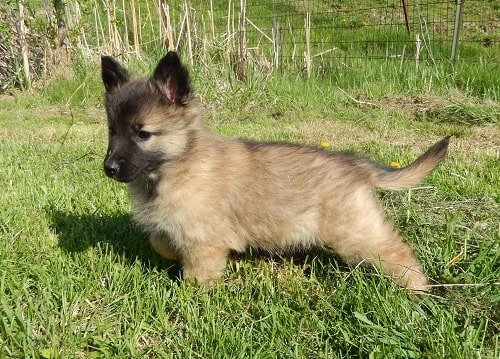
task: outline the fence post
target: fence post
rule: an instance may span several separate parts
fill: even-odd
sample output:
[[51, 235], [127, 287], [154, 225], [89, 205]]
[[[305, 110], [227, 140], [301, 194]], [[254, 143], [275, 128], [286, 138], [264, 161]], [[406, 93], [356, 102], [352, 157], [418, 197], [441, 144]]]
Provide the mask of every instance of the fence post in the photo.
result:
[[236, 64], [236, 74], [239, 81], [245, 79], [247, 74], [246, 69], [246, 0], [240, 0], [240, 8], [238, 28], [238, 48]]
[[134, 42], [134, 49], [136, 53], [137, 56], [139, 56], [140, 51], [139, 26], [137, 21], [137, 17], [135, 5], [135, 0], [132, 0], [130, 4], [131, 5], [132, 21], [133, 34]]
[[405, 22], [408, 35], [409, 34], [411, 33], [411, 27], [410, 22], [408, 9], [406, 0], [402, 0], [402, 4], [405, 20]]
[[25, 79], [26, 80], [28, 87], [31, 81], [29, 61], [28, 52], [28, 46], [26, 36], [27, 36], [27, 32], [24, 21], [24, 8], [23, 4], [20, 0], [18, 3], [19, 12], [18, 23], [18, 37], [20, 53], [22, 60]]
[[454, 64], [456, 61], [458, 50], [459, 37], [459, 33], [462, 22], [462, 20], [463, 4], [465, 0], [456, 0], [456, 9], [455, 16], [454, 29], [452, 46], [451, 59], [451, 60]]
[[[159, 2], [161, 16], [164, 28], [163, 43], [169, 51], [176, 50], [175, 45], [173, 39], [173, 31], [171, 23], [170, 13], [170, 9], [167, 0], [160, 0], [160, 4]], [[127, 45], [128, 48], [128, 44]]]
[[305, 60], [305, 64], [308, 78], [310, 78], [311, 74], [312, 61], [311, 60], [310, 38], [311, 24], [311, 15], [309, 11], [306, 13], [305, 24], [305, 37], [306, 43]]

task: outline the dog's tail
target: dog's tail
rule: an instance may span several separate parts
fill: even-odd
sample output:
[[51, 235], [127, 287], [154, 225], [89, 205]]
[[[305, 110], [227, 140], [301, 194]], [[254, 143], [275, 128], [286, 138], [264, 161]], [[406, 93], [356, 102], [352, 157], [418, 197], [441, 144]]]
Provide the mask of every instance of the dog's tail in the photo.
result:
[[450, 136], [448, 136], [432, 146], [421, 156], [411, 164], [405, 167], [400, 169], [389, 167], [379, 167], [375, 173], [373, 179], [373, 184], [378, 188], [392, 190], [398, 190], [410, 187], [417, 184], [434, 170], [434, 169], [444, 158], [447, 154]]

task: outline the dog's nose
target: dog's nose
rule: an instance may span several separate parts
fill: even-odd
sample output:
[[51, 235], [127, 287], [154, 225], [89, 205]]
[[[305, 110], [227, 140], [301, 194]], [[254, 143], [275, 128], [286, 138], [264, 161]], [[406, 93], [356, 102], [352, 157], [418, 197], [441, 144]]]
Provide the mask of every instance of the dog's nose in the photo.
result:
[[104, 163], [104, 170], [107, 176], [110, 177], [114, 177], [117, 173], [119, 171], [120, 167], [119, 161], [111, 160], [112, 161], [106, 160]]

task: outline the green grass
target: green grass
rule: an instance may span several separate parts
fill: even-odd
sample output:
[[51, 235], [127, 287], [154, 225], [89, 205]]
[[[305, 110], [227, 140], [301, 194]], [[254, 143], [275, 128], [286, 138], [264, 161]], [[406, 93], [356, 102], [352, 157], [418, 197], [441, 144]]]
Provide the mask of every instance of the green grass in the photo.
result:
[[436, 288], [433, 296], [414, 303], [396, 284], [372, 270], [346, 266], [329, 253], [315, 252], [283, 257], [251, 253], [230, 260], [223, 280], [209, 290], [179, 282], [179, 265], [159, 258], [150, 248], [145, 234], [131, 222], [126, 186], [107, 179], [101, 170], [107, 135], [97, 71], [76, 91], [95, 66], [90, 64], [75, 81], [56, 80], [42, 91], [0, 98], [0, 187], [0, 341], [0, 357], [85, 358], [139, 357], [248, 358], [386, 358], [496, 358], [500, 353], [499, 212], [498, 103], [456, 91], [444, 98], [439, 87], [434, 94], [413, 92], [398, 95], [397, 90], [383, 97], [384, 83], [345, 87], [342, 92], [330, 77], [306, 80], [299, 77], [255, 74], [245, 83], [229, 82], [215, 68], [193, 73], [195, 87], [205, 103], [207, 124], [215, 131], [228, 136], [267, 140], [283, 140], [313, 145], [328, 141], [333, 149], [358, 150], [385, 164], [395, 160], [405, 165], [441, 137], [453, 133], [449, 159], [418, 188], [396, 193], [379, 193], [388, 214], [414, 249]]
[[[106, 178], [101, 167], [107, 139], [99, 66], [75, 53], [71, 71], [35, 84], [32, 90], [0, 97], [0, 304], [0, 358], [137, 358], [498, 358], [500, 354], [500, 259], [499, 120], [500, 116], [498, 74], [494, 49], [465, 43], [456, 67], [444, 61], [422, 63], [417, 71], [412, 61], [351, 59], [316, 61], [309, 81], [298, 64], [279, 74], [258, 67], [251, 69], [245, 82], [236, 82], [226, 60], [224, 46], [213, 39], [206, 52], [196, 51], [192, 82], [206, 107], [206, 125], [219, 134], [256, 140], [287, 141], [315, 146], [327, 140], [333, 150], [359, 151], [380, 162], [408, 164], [433, 143], [451, 133], [450, 157], [419, 187], [403, 192], [380, 192], [387, 214], [416, 252], [435, 287], [434, 295], [416, 302], [390, 280], [373, 270], [346, 266], [329, 253], [318, 251], [287, 256], [272, 256], [253, 252], [230, 259], [223, 279], [209, 290], [179, 282], [179, 266], [156, 255], [148, 244], [147, 235], [132, 223], [126, 186]], [[144, 18], [142, 58], [129, 58], [129, 67], [147, 75], [164, 51], [149, 26], [158, 26], [159, 18]], [[90, 42], [96, 41], [91, 2], [82, 2], [82, 27]], [[116, 12], [116, 21], [119, 28], [130, 15]], [[262, 20], [272, 13], [268, 3], [261, 10]], [[313, 39], [339, 35], [318, 32], [312, 33]], [[482, 16], [479, 7], [469, 11], [475, 20]], [[351, 18], [352, 25], [362, 24], [367, 17]], [[225, 27], [224, 9], [216, 26]], [[350, 37], [360, 40], [370, 35], [362, 32]], [[73, 40], [81, 28], [69, 30]], [[144, 2], [140, 4], [142, 14], [148, 13]], [[102, 12], [103, 27], [107, 29], [106, 16]], [[301, 14], [307, 9], [287, 9]], [[41, 6], [38, 0], [26, 4]], [[351, 1], [339, 4], [349, 8]]]

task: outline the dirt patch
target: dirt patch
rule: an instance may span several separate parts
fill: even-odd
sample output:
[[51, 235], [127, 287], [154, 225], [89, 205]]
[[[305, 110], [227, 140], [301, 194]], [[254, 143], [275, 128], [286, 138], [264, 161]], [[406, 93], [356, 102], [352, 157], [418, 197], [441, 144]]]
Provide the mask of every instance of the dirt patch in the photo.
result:
[[442, 108], [460, 100], [455, 97], [452, 99], [447, 97], [428, 95], [419, 95], [415, 97], [411, 97], [400, 95], [394, 95], [392, 94], [383, 96], [379, 101], [373, 102], [377, 105], [383, 108], [396, 109], [402, 111], [410, 117], [417, 116], [430, 111], [431, 109]]
[[496, 124], [500, 122], [500, 104], [491, 100], [471, 99], [457, 93], [453, 93], [446, 96], [422, 95], [411, 97], [400, 95], [387, 95], [376, 101], [364, 102], [382, 109], [402, 113], [407, 117], [419, 120], [425, 120], [467, 126], [489, 124]]
[[440, 109], [459, 103], [477, 106], [485, 105], [486, 106], [490, 106], [495, 103], [489, 100], [471, 102], [471, 99], [459, 94], [453, 94], [445, 96], [425, 95], [419, 95], [414, 97], [410, 97], [402, 95], [391, 95], [384, 95], [380, 100], [374, 103], [383, 108], [392, 108], [401, 110], [409, 116], [412, 117], [418, 117], [435, 112]]
[[[413, 152], [416, 155], [425, 150], [431, 145], [445, 136], [441, 134], [431, 134], [427, 131], [423, 133], [420, 131], [410, 131], [403, 129], [394, 128], [387, 131], [373, 131], [372, 129], [354, 125], [350, 122], [330, 120], [315, 120], [313, 121], [305, 121], [295, 125], [287, 130], [293, 133], [305, 143], [312, 144], [318, 144], [322, 141], [332, 142], [333, 146], [337, 149], [341, 149], [350, 144], [355, 143], [363, 144], [372, 141], [386, 144], [395, 147], [401, 147]], [[451, 141], [451, 145], [453, 152], [462, 156], [469, 156], [474, 153], [488, 157], [498, 159], [500, 155], [500, 129], [494, 125], [486, 125], [484, 126], [476, 126], [469, 129], [467, 136], [459, 137], [454, 136]]]

